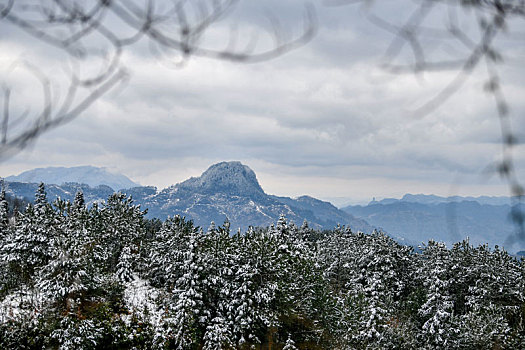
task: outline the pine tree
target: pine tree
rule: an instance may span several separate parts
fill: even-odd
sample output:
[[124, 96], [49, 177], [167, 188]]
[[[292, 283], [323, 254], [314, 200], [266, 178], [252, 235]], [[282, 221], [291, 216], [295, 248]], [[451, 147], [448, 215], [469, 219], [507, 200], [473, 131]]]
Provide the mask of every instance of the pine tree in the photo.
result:
[[1, 247], [3, 247], [7, 244], [10, 233], [10, 229], [8, 215], [8, 209], [9, 209], [5, 194], [5, 184], [3, 180], [4, 179], [0, 179], [0, 184], [1, 188], [0, 195], [0, 295], [8, 290], [12, 288], [13, 282], [15, 279], [8, 269], [8, 265], [4, 258]]
[[159, 231], [155, 234], [147, 251], [149, 255], [145, 257], [147, 269], [146, 275], [154, 286], [163, 288], [167, 291], [172, 291], [175, 287], [176, 282], [182, 275], [182, 267], [184, 263], [184, 252], [188, 250], [189, 237], [193, 234], [194, 230], [193, 223], [180, 216], [176, 216], [166, 220]]
[[[320, 257], [319, 258], [322, 265], [325, 277], [329, 280], [334, 290], [338, 293], [355, 286], [349, 282], [352, 275], [353, 264], [356, 258], [353, 255], [357, 253], [354, 248], [354, 244], [351, 230], [338, 226], [335, 230], [331, 231], [323, 240], [319, 242]], [[357, 293], [359, 291], [353, 290]]]
[[39, 185], [35, 194], [34, 206], [36, 211], [43, 211], [48, 208], [46, 208], [48, 204], [47, 198], [47, 194], [45, 190], [45, 185], [42, 181]]
[[305, 218], [298, 232], [299, 237], [305, 242], [312, 242], [316, 240], [315, 230], [309, 227], [309, 225], [306, 219]]
[[8, 216], [9, 208], [5, 192], [5, 184], [3, 179], [0, 179], [0, 184], [1, 188], [0, 193], [0, 239], [3, 243], [3, 238], [7, 235], [8, 223], [9, 219]]
[[38, 286], [52, 305], [55, 305], [60, 312], [67, 314], [74, 311], [75, 307], [81, 308], [86, 301], [90, 292], [100, 287], [100, 272], [96, 263], [94, 265], [93, 252], [94, 243], [93, 236], [89, 231], [87, 208], [79, 200], [82, 196], [77, 194], [76, 199], [73, 205], [60, 200], [55, 201], [54, 205], [59, 216], [57, 222], [59, 226], [56, 231], [53, 242], [53, 254], [49, 261], [39, 272]]
[[234, 257], [238, 252], [232, 250], [232, 239], [230, 235], [230, 226], [227, 220], [221, 227], [217, 228], [213, 222], [206, 233], [203, 237], [203, 248], [201, 254], [201, 264], [205, 278], [203, 281], [204, 295], [204, 306], [209, 312], [209, 321], [205, 326], [205, 331], [203, 339], [204, 343], [204, 348], [208, 349], [232, 347], [234, 343], [232, 339], [231, 315], [229, 311], [231, 304], [230, 296], [233, 292], [232, 286], [231, 282], [233, 278], [233, 269], [235, 265]]
[[92, 287], [90, 285], [96, 277], [90, 274], [88, 266], [88, 255], [85, 251], [82, 242], [74, 240], [72, 236], [66, 236], [64, 235], [55, 240], [55, 246], [54, 253], [48, 264], [45, 265], [39, 273], [39, 280], [37, 286], [51, 304], [57, 306], [59, 310], [64, 310], [67, 314], [76, 306], [74, 302], [82, 300], [81, 296], [87, 292]]
[[519, 263], [505, 251], [497, 248], [492, 252], [486, 244], [474, 248], [467, 240], [456, 244], [451, 251], [453, 265], [451, 272], [455, 278], [452, 287], [455, 304], [454, 326], [458, 329], [457, 341], [460, 347], [482, 347], [491, 344], [495, 346], [510, 347], [511, 322], [519, 318], [519, 307], [523, 304], [525, 296], [520, 291], [520, 274]]
[[290, 336], [289, 334], [286, 342], [284, 348], [283, 346], [283, 350], [295, 350], [299, 349], [295, 346], [295, 343]]
[[234, 235], [234, 251], [239, 252], [232, 267], [233, 273], [231, 283], [230, 305], [228, 311], [228, 319], [232, 325], [232, 333], [239, 347], [249, 344], [261, 343], [264, 339], [260, 337], [266, 334], [270, 329], [278, 325], [277, 304], [277, 293], [279, 276], [279, 263], [276, 258], [278, 247], [276, 230], [272, 227], [267, 230], [250, 228], [246, 235]]
[[44, 185], [41, 182], [35, 196], [35, 205], [28, 205], [24, 213], [20, 214], [11, 234], [8, 238], [8, 242], [2, 247], [2, 252], [5, 260], [23, 282], [33, 285], [36, 271], [47, 264], [52, 256], [53, 252], [53, 241], [56, 235], [56, 221], [55, 213], [51, 206], [47, 201]]
[[209, 310], [204, 309], [203, 279], [201, 262], [199, 258], [199, 251], [200, 239], [196, 232], [192, 232], [189, 237], [188, 250], [184, 252], [184, 262], [182, 268], [182, 276], [177, 280], [174, 291], [172, 291], [173, 299], [169, 306], [169, 315], [168, 324], [170, 328], [168, 333], [176, 348], [187, 348], [194, 344], [200, 344], [202, 336], [202, 324], [206, 324], [209, 320]]
[[438, 243], [434, 241], [429, 241], [428, 245], [423, 248], [422, 259], [421, 264], [417, 271], [417, 275], [423, 280], [423, 284], [427, 291], [426, 300], [419, 310], [419, 315], [423, 318], [422, 333], [423, 338], [430, 346], [452, 346], [449, 341], [454, 338], [454, 330], [451, 325], [453, 315], [454, 303], [450, 290], [451, 282], [450, 268], [452, 267], [451, 262], [450, 252], [443, 243]]
[[79, 190], [79, 191], [76, 192], [73, 204], [73, 207], [77, 209], [77, 210], [84, 209], [85, 207], [85, 202], [83, 192]]
[[104, 250], [98, 254], [103, 261], [107, 272], [116, 274], [120, 278], [122, 282], [127, 282], [136, 268], [136, 259], [132, 257], [138, 257], [141, 244], [145, 234], [144, 222], [143, 218], [146, 213], [141, 210], [139, 205], [133, 205], [133, 199], [122, 193], [114, 193], [108, 199], [100, 211], [100, 222], [102, 226], [99, 233], [99, 246]]

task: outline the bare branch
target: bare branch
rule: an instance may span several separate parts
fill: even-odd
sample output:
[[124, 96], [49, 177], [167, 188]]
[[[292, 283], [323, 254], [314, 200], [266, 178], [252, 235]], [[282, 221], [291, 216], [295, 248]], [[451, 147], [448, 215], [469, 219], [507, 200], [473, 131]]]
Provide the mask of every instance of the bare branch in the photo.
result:
[[[215, 23], [226, 16], [237, 4], [239, 0], [174, 1], [170, 7], [161, 9], [155, 0], [146, 0], [142, 6], [128, 0], [24, 0], [16, 1], [10, 0], [0, 10], [0, 23], [9, 24], [22, 30], [40, 42], [50, 45], [66, 55], [66, 61], [72, 65], [65, 96], [60, 104], [56, 95], [52, 96], [50, 78], [34, 64], [23, 64], [30, 74], [40, 82], [44, 107], [40, 112], [32, 116], [33, 120], [25, 126], [20, 126], [20, 121], [29, 114], [25, 113], [18, 118], [10, 118], [10, 95], [12, 89], [4, 89], [4, 110], [1, 128], [0, 159], [11, 155], [22, 149], [43, 133], [74, 119], [113, 87], [127, 79], [128, 74], [122, 59], [123, 51], [143, 38], [148, 39], [150, 46], [164, 55], [181, 59], [176, 63], [180, 66], [193, 56], [200, 56], [244, 62], [257, 62], [273, 58], [306, 43], [316, 32], [316, 21], [314, 7], [306, 6], [304, 30], [295, 37], [286, 37], [284, 26], [274, 26], [274, 33], [266, 33], [278, 39], [274, 47], [257, 52], [256, 47], [257, 40], [253, 40], [244, 48], [238, 49], [232, 39], [224, 50], [201, 47], [202, 39]], [[99, 58], [97, 69], [86, 74], [84, 60], [88, 58]], [[121, 21], [124, 26], [120, 28], [114, 25], [115, 20]], [[17, 122], [19, 127], [13, 129]]]
[[4, 145], [7, 143], [7, 135], [9, 119], [9, 107], [10, 93], [10, 89], [6, 88], [4, 88], [4, 111], [2, 121], [1, 133], [2, 132], [1, 144]]

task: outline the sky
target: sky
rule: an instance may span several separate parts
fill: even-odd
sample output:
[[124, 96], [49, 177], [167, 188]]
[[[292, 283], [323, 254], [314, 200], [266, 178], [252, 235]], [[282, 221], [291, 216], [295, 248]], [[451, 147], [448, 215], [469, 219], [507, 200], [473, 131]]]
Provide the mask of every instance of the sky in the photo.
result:
[[[483, 63], [470, 74], [461, 88], [426, 116], [413, 112], [441, 92], [458, 74], [457, 69], [418, 73], [393, 73], [383, 68], [382, 63], [411, 64], [414, 55], [404, 46], [396, 57], [384, 55], [398, 47], [398, 37], [369, 20], [372, 15], [400, 25], [413, 13], [415, 1], [383, 1], [370, 8], [355, 4], [336, 6], [320, 2], [312, 5], [317, 18], [316, 35], [307, 43], [281, 55], [254, 64], [195, 55], [180, 67], [173, 64], [177, 59], [176, 51], [159, 55], [146, 38], [125, 49], [119, 63], [129, 74], [127, 82], [106, 93], [74, 120], [42, 134], [32, 145], [0, 161], [0, 176], [14, 175], [36, 167], [93, 165], [108, 168], [142, 184], [163, 188], [200, 174], [215, 162], [238, 160], [252, 168], [266, 193], [295, 197], [306, 194], [330, 201], [337, 205], [365, 203], [373, 198], [400, 197], [407, 192], [443, 195], [509, 195], [508, 185], [489, 169], [502, 157], [501, 132], [493, 97], [482, 89], [487, 81], [487, 66]], [[65, 96], [64, 52], [27, 34], [5, 21], [0, 21], [0, 78], [4, 86], [12, 86], [11, 115], [16, 116], [29, 109], [28, 116], [13, 130], [22, 130], [43, 107], [38, 81], [16, 62], [31, 62], [50, 78], [56, 101]], [[305, 5], [302, 1], [241, 1], [204, 33], [199, 45], [211, 49], [244, 48], [254, 37], [258, 38], [253, 53], [275, 46], [270, 33], [276, 28], [282, 40], [303, 30]], [[519, 139], [525, 137], [524, 46], [520, 34], [525, 31], [525, 23], [510, 21], [507, 33], [497, 37], [496, 44], [504, 60], [497, 67], [505, 98], [508, 102], [513, 132]], [[435, 61], [465, 57], [469, 52], [447, 35], [436, 34], [421, 40], [427, 58]], [[106, 46], [97, 37], [85, 39], [94, 54], [78, 62], [87, 75], [100, 68], [98, 59]], [[446, 28], [449, 22], [446, 11], [438, 7], [422, 22], [428, 31]], [[459, 9], [461, 28], [475, 40], [478, 31], [472, 11]], [[513, 151], [518, 178], [525, 179], [525, 148], [520, 142]], [[126, 36], [126, 25], [110, 16], [103, 23], [116, 32]], [[158, 11], [168, 4], [158, 0]]]

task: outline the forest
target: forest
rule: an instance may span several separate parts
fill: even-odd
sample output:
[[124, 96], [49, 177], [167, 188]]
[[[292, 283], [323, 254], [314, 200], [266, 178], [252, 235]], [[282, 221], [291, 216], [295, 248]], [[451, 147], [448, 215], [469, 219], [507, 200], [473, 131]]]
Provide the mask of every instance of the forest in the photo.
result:
[[0, 198], [0, 347], [4, 349], [391, 349], [525, 349], [525, 259], [519, 260], [499, 247], [473, 246], [466, 240], [447, 248], [443, 243], [430, 241], [416, 249], [399, 244], [382, 232], [360, 233], [343, 226], [326, 231], [310, 229], [306, 221], [299, 227], [282, 216], [273, 226], [232, 232], [228, 223], [201, 228], [178, 215], [164, 221], [145, 219], [145, 211], [124, 194], [114, 193], [103, 203], [87, 206], [80, 191], [72, 202], [59, 199], [50, 204], [46, 198], [45, 185], [40, 184], [34, 202], [12, 216], [3, 189]]

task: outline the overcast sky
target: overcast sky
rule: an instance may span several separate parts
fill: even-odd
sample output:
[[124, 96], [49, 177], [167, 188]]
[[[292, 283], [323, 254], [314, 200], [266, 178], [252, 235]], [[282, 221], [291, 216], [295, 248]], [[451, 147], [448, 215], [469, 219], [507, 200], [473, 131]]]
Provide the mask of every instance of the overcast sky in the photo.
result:
[[[454, 70], [417, 74], [390, 74], [379, 66], [394, 37], [366, 19], [360, 6], [329, 7], [318, 4], [315, 9], [319, 21], [317, 35], [306, 45], [271, 60], [249, 64], [193, 56], [183, 68], [170, 67], [173, 57], [154, 55], [145, 39], [125, 51], [121, 62], [130, 71], [130, 79], [125, 86], [107, 94], [72, 122], [42, 135], [33, 146], [0, 162], [0, 176], [12, 175], [36, 167], [89, 165], [107, 167], [145, 185], [164, 187], [198, 175], [213, 163], [226, 160], [239, 160], [253, 169], [266, 193], [295, 197], [304, 194], [332, 200], [337, 204], [367, 202], [373, 198], [399, 197], [406, 193], [422, 193], [444, 195], [509, 195], [506, 183], [485, 170], [501, 157], [500, 128], [493, 100], [483, 89], [487, 77], [485, 64], [473, 72], [462, 88], [436, 110], [424, 117], [411, 112], [440, 92], [458, 73]], [[280, 19], [286, 31], [300, 32], [302, 28], [303, 1], [242, 1], [229, 15], [214, 26], [203, 40], [202, 45], [225, 47], [234, 27], [239, 37], [239, 47], [246, 43], [253, 33], [259, 33], [259, 50], [267, 47], [268, 13]], [[6, 23], [0, 23], [0, 52], [1, 80], [21, 84], [19, 100], [13, 99], [13, 108], [21, 111], [28, 106], [38, 110], [38, 85], [22, 71], [5, 69], [22, 58], [45, 68], [47, 75], [59, 70], [63, 62], [56, 50], [35, 40]], [[522, 140], [525, 135], [524, 44], [518, 37], [525, 32], [525, 24], [511, 22], [508, 34], [496, 38], [505, 60], [499, 68], [505, 96], [510, 106], [513, 130]], [[431, 58], [456, 58], [466, 54], [453, 41], [437, 38], [423, 42]], [[392, 22], [402, 23], [414, 1], [386, 1], [372, 12]], [[525, 152], [521, 145], [515, 148], [516, 165], [521, 179], [525, 179]], [[428, 27], [445, 28], [448, 21], [442, 11], [428, 18]], [[475, 36], [476, 25], [466, 20], [463, 29]], [[410, 53], [402, 52], [396, 63], [410, 63]]]

